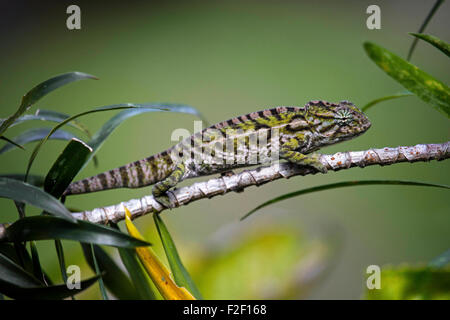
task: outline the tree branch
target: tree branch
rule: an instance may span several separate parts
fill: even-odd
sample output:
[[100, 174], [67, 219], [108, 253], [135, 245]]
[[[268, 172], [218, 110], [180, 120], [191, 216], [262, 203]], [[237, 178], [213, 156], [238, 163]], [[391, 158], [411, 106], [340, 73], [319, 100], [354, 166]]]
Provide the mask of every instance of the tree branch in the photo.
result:
[[[210, 198], [228, 193], [232, 191], [241, 191], [251, 186], [258, 186], [278, 179], [301, 175], [316, 174], [317, 170], [307, 167], [302, 167], [286, 162], [244, 171], [237, 174], [212, 179], [168, 192], [169, 197], [173, 208], [179, 207], [201, 199]], [[404, 162], [412, 162], [449, 159], [450, 155], [450, 141], [440, 144], [419, 144], [415, 146], [403, 146], [395, 148], [370, 149], [365, 151], [341, 152], [331, 155], [322, 155], [320, 161], [326, 166], [329, 171], [337, 171], [358, 166], [362, 168], [372, 165], [389, 165]], [[105, 224], [110, 221], [117, 222], [125, 218], [124, 205], [128, 208], [134, 218], [153, 212], [160, 212], [166, 209], [155, 200], [150, 194], [140, 199], [133, 199], [116, 205], [99, 208], [88, 211], [72, 213], [75, 218]]]

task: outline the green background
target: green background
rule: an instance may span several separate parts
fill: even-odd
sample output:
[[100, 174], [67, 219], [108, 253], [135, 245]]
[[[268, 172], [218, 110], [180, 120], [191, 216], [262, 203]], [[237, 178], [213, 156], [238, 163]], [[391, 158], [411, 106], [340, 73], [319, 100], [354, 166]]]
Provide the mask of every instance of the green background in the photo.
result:
[[[1, 117], [6, 117], [18, 107], [22, 95], [36, 84], [54, 75], [70, 71], [82, 71], [98, 76], [101, 80], [77, 82], [54, 92], [39, 102], [33, 109], [43, 108], [74, 114], [95, 107], [124, 102], [178, 102], [193, 105], [212, 123], [250, 112], [279, 105], [302, 105], [312, 99], [349, 100], [360, 106], [376, 98], [403, 90], [401, 86], [381, 71], [366, 55], [362, 46], [363, 41], [373, 41], [405, 58], [412, 39], [407, 32], [416, 32], [432, 5], [429, 1], [335, 1], [307, 2], [223, 1], [158, 3], [133, 1], [118, 3], [58, 2], [40, 3], [32, 1], [3, 4], [0, 11], [0, 75]], [[262, 210], [243, 223], [250, 229], [256, 227], [259, 219], [272, 224], [286, 223], [313, 236], [324, 225], [340, 229], [342, 244], [333, 270], [307, 297], [353, 299], [361, 296], [367, 266], [373, 264], [426, 263], [447, 249], [450, 242], [448, 191], [430, 188], [393, 186], [370, 186], [320, 192], [279, 203]], [[182, 248], [202, 247], [224, 225], [237, 224], [240, 217], [265, 199], [305, 187], [352, 179], [406, 179], [448, 184], [450, 169], [448, 161], [427, 163], [401, 164], [389, 167], [372, 167], [278, 181], [237, 194], [196, 202], [163, 215], [189, 269], [189, 257]], [[367, 113], [373, 127], [360, 138], [322, 150], [327, 153], [423, 143], [440, 143], [449, 140], [448, 119], [414, 96], [378, 104]], [[155, 112], [127, 120], [112, 135], [99, 152], [99, 169], [90, 164], [77, 177], [82, 178], [149, 156], [171, 146], [170, 135], [175, 128], [193, 129], [194, 116]], [[116, 190], [68, 198], [67, 206], [86, 210], [149, 194], [150, 187], [136, 190]], [[412, 62], [445, 83], [449, 81], [448, 57], [424, 42], [419, 43]], [[28, 145], [26, 151], [14, 150], [0, 157], [0, 173], [24, 173], [33, 145]], [[46, 144], [36, 159], [31, 173], [45, 174], [66, 143], [55, 141]], [[427, 29], [428, 33], [447, 41], [450, 37], [449, 19], [450, 5], [448, 1], [440, 8]], [[66, 28], [66, 6], [79, 3], [82, 15], [82, 30], [70, 31]], [[50, 242], [39, 242], [44, 267], [57, 274], [57, 259]], [[381, 30], [368, 30], [366, 9], [371, 3], [381, 6]], [[18, 216], [11, 200], [0, 199], [1, 222], [14, 221]], [[80, 120], [95, 132], [114, 112], [86, 116]], [[66, 242], [68, 264], [79, 263], [81, 249], [74, 243]], [[142, 230], [153, 225], [151, 217], [142, 217], [135, 222]], [[8, 130], [8, 137], [12, 137], [32, 125], [24, 124]], [[91, 291], [90, 298], [98, 292]]]

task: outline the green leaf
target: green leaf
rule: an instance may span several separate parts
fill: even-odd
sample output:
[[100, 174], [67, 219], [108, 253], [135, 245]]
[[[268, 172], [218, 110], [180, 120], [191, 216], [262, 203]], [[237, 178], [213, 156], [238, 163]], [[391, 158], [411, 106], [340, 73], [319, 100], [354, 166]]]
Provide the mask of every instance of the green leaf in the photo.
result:
[[[123, 263], [129, 274], [139, 297], [143, 300], [156, 300], [157, 292], [156, 288], [152, 287], [152, 285], [147, 275], [143, 269], [136, 254], [136, 251], [132, 249], [118, 248], [119, 254]], [[110, 223], [111, 227], [115, 229], [121, 231], [116, 223]]]
[[35, 277], [44, 283], [45, 283], [45, 276], [41, 266], [39, 255], [34, 241], [30, 241], [30, 246], [31, 256], [33, 264], [33, 273]]
[[14, 141], [4, 136], [0, 136], [0, 139], [5, 141], [12, 145], [17, 147], [23, 150], [25, 150], [25, 148], [21, 145]]
[[403, 59], [383, 48], [375, 44], [368, 42], [364, 43], [364, 47], [368, 55], [380, 68], [404, 87], [435, 108], [449, 117], [450, 117], [450, 90], [448, 86]]
[[[32, 142], [38, 141], [46, 137], [51, 130], [50, 128], [35, 128], [26, 131], [13, 138], [15, 143], [23, 145]], [[77, 137], [75, 135], [67, 131], [63, 130], [57, 130], [51, 137], [51, 139], [58, 140], [70, 140]], [[7, 144], [0, 149], [0, 154], [2, 154], [13, 149], [15, 146], [11, 144]]]
[[77, 220], [73, 217], [67, 208], [58, 200], [51, 195], [34, 186], [21, 181], [5, 178], [0, 178], [0, 197], [8, 198], [14, 200], [38, 207], [54, 215], [62, 218], [75, 224]]
[[[37, 175], [29, 175], [28, 178], [28, 184], [30, 184], [38, 187], [43, 186], [44, 182], [44, 177]], [[0, 174], [0, 178], [5, 178], [17, 180], [22, 181], [24, 180], [25, 176], [24, 174], [2, 174], [1, 176]]]
[[156, 300], [157, 293], [150, 283], [147, 276], [140, 263], [136, 254], [135, 250], [123, 248], [118, 248], [119, 254], [123, 263], [127, 270], [136, 289], [137, 293], [142, 300]]
[[41, 83], [36, 86], [28, 92], [23, 96], [22, 101], [17, 111], [12, 115], [5, 120], [0, 126], [0, 135], [2, 135], [11, 124], [25, 112], [34, 104], [43, 97], [54, 90], [69, 83], [85, 79], [97, 79], [96, 77], [91, 75], [79, 72], [71, 72], [56, 76]]
[[447, 43], [434, 36], [424, 34], [416, 33], [409, 33], [412, 35], [429, 43], [440, 50], [448, 56], [450, 57], [450, 44]]
[[403, 97], [411, 96], [414, 94], [408, 91], [404, 91], [406, 92], [402, 92], [388, 96], [382, 97], [371, 101], [361, 108], [362, 111], [365, 112], [374, 105], [384, 101], [395, 99]]
[[[427, 16], [425, 20], [421, 26], [418, 32], [418, 33], [422, 33], [425, 29], [428, 24], [431, 20], [437, 10], [444, 1], [445, 0], [437, 0]], [[418, 39], [414, 39], [414, 40], [409, 50], [407, 58], [408, 62], [411, 59], [412, 55], [417, 44]]]
[[159, 214], [152, 214], [160, 237], [168, 260], [171, 269], [176, 283], [180, 287], [185, 287], [188, 291], [192, 293], [196, 299], [202, 299], [201, 295], [195, 284], [190, 276], [188, 272], [185, 268], [178, 253], [174, 242], [171, 236]]
[[63, 151], [56, 160], [46, 176], [44, 184], [44, 190], [52, 195], [56, 198], [59, 198], [64, 192], [73, 179], [78, 173], [85, 163], [92, 151], [90, 147], [83, 142], [77, 139], [72, 139], [67, 145]]
[[450, 264], [450, 250], [448, 250], [436, 258], [432, 260], [429, 264], [430, 267], [441, 268]]
[[[94, 252], [100, 271], [104, 273], [102, 277], [104, 283], [110, 292], [120, 300], [134, 300], [138, 298], [138, 296], [133, 285], [128, 277], [110, 256], [100, 247], [94, 244]], [[81, 243], [82, 249], [85, 257], [91, 269], [95, 270], [94, 262], [92, 258], [91, 247], [89, 244]]]
[[132, 237], [124, 233], [102, 225], [91, 223], [86, 221], [78, 220], [78, 223], [72, 223], [60, 218], [46, 215], [22, 218], [18, 220], [6, 228], [5, 240], [13, 242], [17, 242], [35, 240], [62, 239], [72, 240], [76, 241], [117, 247], [132, 248], [140, 246], [146, 246], [150, 245], [149, 243]]
[[188, 105], [180, 104], [158, 103], [150, 103], [148, 104], [136, 104], [135, 108], [122, 111], [114, 116], [103, 125], [102, 128], [97, 131], [88, 143], [93, 149], [93, 151], [88, 161], [89, 161], [101, 147], [105, 141], [109, 136], [121, 123], [130, 118], [142, 114], [152, 112], [170, 112], [190, 114], [197, 116], [204, 121], [204, 119], [198, 110]]
[[450, 189], [450, 186], [438, 184], [421, 182], [412, 181], [392, 180], [363, 180], [359, 181], [355, 180], [356, 181], [347, 181], [323, 185], [318, 186], [300, 190], [285, 194], [274, 198], [261, 204], [242, 217], [241, 220], [246, 218], [258, 210], [269, 205], [288, 199], [298, 196], [310, 193], [332, 189], [347, 187], [359, 186], [368, 185], [401, 185], [418, 186], [435, 187], [439, 188]]
[[[0, 266], [1, 264], [0, 273], [0, 280], [5, 281], [17, 286], [26, 287], [37, 287], [42, 285], [42, 282], [40, 281], [17, 264], [6, 256], [0, 253]], [[2, 286], [0, 286], [0, 292], [6, 293], [2, 291]]]
[[64, 283], [67, 283], [67, 274], [65, 260], [64, 254], [64, 250], [62, 244], [63, 243], [59, 240], [55, 240], [55, 247], [57, 254], [60, 270], [62, 278]]
[[[95, 271], [98, 275], [100, 272], [100, 271], [95, 254], [93, 244], [89, 244], [91, 256], [92, 261], [93, 261]], [[103, 301], [104, 300], [109, 300], [108, 296], [106, 292], [106, 289], [104, 285], [103, 279], [101, 276], [98, 281], [99, 281], [99, 286]]]
[[19, 243], [13, 245], [9, 243], [0, 243], [0, 253], [7, 257], [11, 260], [16, 264], [20, 266], [30, 273], [32, 273], [32, 262], [27, 251], [26, 250], [23, 244]]
[[366, 298], [370, 300], [450, 300], [450, 268], [444, 268], [438, 269], [426, 267], [421, 267], [403, 266], [405, 267], [383, 268], [380, 275], [381, 279], [381, 289], [366, 289]]
[[[9, 127], [13, 127], [19, 124], [30, 121], [36, 120], [45, 121], [49, 121], [59, 123], [71, 117], [70, 115], [52, 110], [38, 109], [34, 114], [27, 114], [22, 116], [15, 120], [15, 122]], [[90, 138], [91, 134], [87, 128], [82, 124], [75, 120], [68, 123], [67, 124], [72, 127], [77, 129], [84, 133]], [[0, 120], [1, 124], [3, 120]]]
[[0, 280], [0, 291], [6, 295], [14, 299], [41, 300], [56, 300], [63, 299], [76, 294], [88, 288], [98, 280], [100, 276], [94, 276], [94, 277], [81, 281], [80, 282], [80, 289], [75, 288], [69, 289], [66, 284], [55, 285], [44, 287], [24, 287], [18, 286], [13, 284], [8, 281]]

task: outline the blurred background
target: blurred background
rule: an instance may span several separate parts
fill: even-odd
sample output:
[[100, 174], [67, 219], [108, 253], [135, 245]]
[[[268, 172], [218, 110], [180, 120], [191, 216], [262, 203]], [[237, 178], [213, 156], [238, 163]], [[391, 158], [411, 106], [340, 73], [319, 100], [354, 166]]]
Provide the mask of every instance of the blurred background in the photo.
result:
[[[431, 8], [432, 1], [393, 1], [311, 1], [192, 1], [186, 2], [112, 1], [0, 1], [0, 117], [5, 118], [16, 110], [23, 94], [38, 83], [60, 73], [80, 71], [96, 75], [101, 80], [76, 82], [52, 93], [40, 101], [30, 112], [43, 108], [74, 114], [100, 106], [126, 102], [161, 102], [184, 103], [194, 106], [212, 123], [250, 112], [280, 105], [302, 105], [315, 98], [332, 101], [349, 100], [360, 106], [376, 98], [395, 93], [404, 89], [369, 60], [362, 47], [363, 41], [372, 41], [405, 58], [413, 38], [407, 33], [417, 31]], [[292, 270], [275, 267], [306, 248], [315, 248], [317, 238], [333, 253], [309, 266], [311, 270], [326, 270], [302, 298], [325, 299], [359, 299], [365, 284], [367, 265], [408, 264], [426, 263], [446, 250], [450, 245], [448, 191], [430, 188], [391, 186], [373, 186], [348, 188], [316, 193], [293, 199], [265, 208], [244, 222], [238, 219], [266, 199], [306, 187], [353, 179], [403, 179], [448, 184], [450, 170], [449, 161], [428, 163], [402, 164], [389, 167], [372, 167], [278, 181], [240, 193], [197, 202], [162, 215], [176, 242], [181, 256], [206, 298], [260, 297], [257, 291], [240, 295], [234, 291], [250, 289], [250, 277], [236, 280], [236, 264], [212, 256], [223, 246], [229, 249], [236, 245], [235, 231], [244, 238], [263, 234], [264, 229], [273, 235], [291, 234], [297, 237], [277, 241], [277, 247], [268, 246], [266, 263], [251, 267], [268, 268], [279, 275], [291, 274]], [[414, 96], [386, 102], [373, 107], [367, 114], [373, 127], [360, 138], [321, 150], [326, 153], [382, 147], [446, 142], [450, 135], [448, 119]], [[175, 128], [193, 129], [194, 116], [166, 113], [152, 113], [129, 119], [116, 130], [98, 153], [99, 168], [89, 164], [76, 178], [84, 178], [161, 151], [171, 146], [170, 135]], [[71, 208], [90, 209], [150, 194], [150, 188], [131, 190], [126, 189], [69, 197], [66, 203]], [[430, 45], [420, 41], [411, 62], [446, 83], [450, 82], [448, 58]], [[24, 173], [33, 145], [27, 145], [26, 151], [14, 150], [0, 157], [0, 173]], [[35, 162], [31, 172], [44, 175], [67, 143], [62, 141], [51, 141], [45, 145]], [[450, 2], [445, 2], [425, 31], [448, 42], [450, 38]], [[52, 241], [38, 243], [43, 264], [53, 278], [58, 279], [58, 264]], [[115, 112], [88, 115], [79, 119], [95, 133]], [[81, 30], [68, 30], [66, 9], [72, 3], [81, 7]], [[381, 7], [381, 30], [368, 30], [366, 9], [372, 3]], [[81, 248], [75, 242], [64, 241], [67, 264], [83, 264]], [[17, 213], [12, 200], [0, 199], [1, 223], [17, 220]], [[152, 217], [146, 216], [134, 221], [151, 240], [155, 235]], [[8, 130], [8, 137], [13, 137], [34, 124], [26, 123]], [[84, 298], [98, 298], [98, 287], [83, 293]], [[247, 255], [240, 267], [245, 269], [256, 256]], [[39, 212], [29, 207], [29, 214]], [[93, 273], [86, 268], [86, 277]]]

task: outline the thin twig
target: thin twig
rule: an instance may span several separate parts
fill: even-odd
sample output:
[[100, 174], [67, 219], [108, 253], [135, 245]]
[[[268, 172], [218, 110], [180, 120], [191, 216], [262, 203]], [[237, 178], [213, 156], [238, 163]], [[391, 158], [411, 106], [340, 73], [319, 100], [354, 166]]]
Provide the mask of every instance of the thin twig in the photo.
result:
[[[279, 179], [300, 175], [317, 174], [316, 170], [309, 167], [302, 167], [286, 162], [244, 171], [230, 176], [224, 176], [212, 179], [168, 192], [172, 207], [176, 208], [201, 199], [207, 199], [234, 191], [241, 191], [251, 186], [258, 186]], [[413, 163], [419, 161], [442, 160], [450, 158], [450, 141], [440, 144], [419, 144], [415, 146], [403, 146], [395, 148], [370, 149], [363, 151], [341, 152], [331, 155], [322, 155], [320, 161], [326, 166], [329, 171], [337, 171], [354, 167], [363, 167], [374, 165], [390, 165], [405, 162]], [[155, 200], [150, 194], [140, 199], [133, 199], [116, 205], [99, 208], [88, 211], [73, 213], [74, 218], [105, 224], [110, 221], [117, 222], [125, 218], [124, 205], [130, 211], [133, 219], [151, 212], [160, 212], [166, 209]]]

